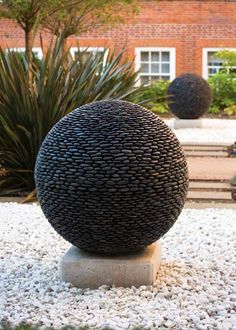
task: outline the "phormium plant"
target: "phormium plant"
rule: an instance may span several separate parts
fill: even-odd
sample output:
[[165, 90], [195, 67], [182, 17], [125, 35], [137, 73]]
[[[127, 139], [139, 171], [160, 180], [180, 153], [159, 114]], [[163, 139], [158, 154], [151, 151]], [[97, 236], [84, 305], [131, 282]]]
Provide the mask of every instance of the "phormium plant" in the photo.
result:
[[33, 62], [32, 73], [29, 80], [27, 59], [24, 55], [20, 57], [15, 53], [10, 54], [0, 49], [0, 173], [0, 195], [13, 194], [25, 194], [34, 190], [34, 169], [36, 157], [42, 142], [49, 131], [58, 120], [76, 108], [86, 103], [107, 99], [121, 99], [132, 100], [138, 91], [134, 86], [138, 74], [133, 72], [133, 65], [131, 61], [124, 60], [122, 51], [117, 55], [110, 53], [104, 62], [105, 52], [84, 56], [84, 51], [80, 51], [76, 59], [72, 59], [69, 51], [62, 55], [59, 40], [53, 47], [49, 48], [43, 60]]

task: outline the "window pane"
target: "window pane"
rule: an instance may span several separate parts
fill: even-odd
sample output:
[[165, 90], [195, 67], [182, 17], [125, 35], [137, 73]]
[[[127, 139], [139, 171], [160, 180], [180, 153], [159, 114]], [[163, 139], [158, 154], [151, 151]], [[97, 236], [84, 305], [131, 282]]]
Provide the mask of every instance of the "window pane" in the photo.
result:
[[141, 52], [141, 61], [148, 62], [149, 60], [149, 53], [147, 52]]
[[148, 85], [149, 83], [149, 76], [142, 76], [140, 77], [141, 83], [141, 84]]
[[87, 51], [85, 52], [84, 53], [84, 57], [86, 60], [91, 56], [92, 52], [88, 51]]
[[144, 73], [148, 73], [149, 71], [149, 64], [141, 63], [141, 67], [140, 72]]
[[211, 66], [222, 66], [223, 64], [223, 62], [217, 59], [215, 59], [210, 62], [208, 62], [208, 65]]
[[233, 68], [229, 68], [229, 73], [231, 73], [236, 74], [236, 67], [231, 67]]
[[217, 59], [216, 53], [218, 52], [208, 52], [208, 65], [211, 66], [222, 66], [223, 62], [218, 57]]
[[40, 55], [38, 51], [33, 51], [34, 56], [38, 59], [40, 59]]
[[151, 82], [157, 81], [161, 79], [160, 78], [159, 76], [152, 76], [151, 78]]
[[161, 53], [162, 55], [162, 59], [163, 63], [164, 61], [169, 62], [170, 60], [170, 53], [168, 52], [163, 52]]
[[211, 75], [212, 75], [218, 72], [218, 68], [208, 68], [208, 74]]
[[218, 69], [217, 67], [217, 72], [227, 72], [227, 74], [229, 70], [227, 69], [229, 68], [220, 67]]
[[163, 80], [170, 80], [170, 76], [161, 76], [159, 77]]
[[170, 64], [163, 64], [161, 65], [162, 69], [162, 73], [169, 73], [170, 71]]
[[93, 51], [93, 54], [96, 55], [101, 56], [103, 52], [101, 51], [95, 51], [97, 50]]
[[153, 62], [157, 62], [161, 59], [159, 59], [160, 55], [159, 57], [159, 52], [152, 52], [151, 55], [151, 61]]
[[151, 64], [151, 73], [159, 73], [160, 69], [159, 71], [159, 64]]

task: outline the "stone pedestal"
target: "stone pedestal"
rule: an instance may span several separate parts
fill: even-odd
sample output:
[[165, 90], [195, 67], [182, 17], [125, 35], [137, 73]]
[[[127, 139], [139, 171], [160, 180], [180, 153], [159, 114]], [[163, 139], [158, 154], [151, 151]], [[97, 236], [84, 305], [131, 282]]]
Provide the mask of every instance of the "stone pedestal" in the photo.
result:
[[174, 119], [174, 129], [194, 128], [202, 128], [203, 126], [203, 120], [201, 119], [180, 119], [176, 118], [178, 119]]
[[77, 287], [84, 288], [96, 288], [102, 285], [110, 285], [114, 284], [117, 286], [127, 287], [134, 286], [138, 287], [142, 285], [152, 285], [154, 282], [160, 265], [161, 255], [161, 248], [160, 241], [159, 241], [149, 246], [141, 252], [123, 256], [104, 256], [92, 254], [81, 250], [76, 247], [72, 246], [62, 258], [60, 268], [60, 276], [63, 281], [68, 282]]

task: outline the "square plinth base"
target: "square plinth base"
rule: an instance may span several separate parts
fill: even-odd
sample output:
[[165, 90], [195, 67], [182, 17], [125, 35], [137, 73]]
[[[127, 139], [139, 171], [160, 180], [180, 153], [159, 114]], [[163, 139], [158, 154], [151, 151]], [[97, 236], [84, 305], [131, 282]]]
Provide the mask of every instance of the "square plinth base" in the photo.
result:
[[160, 243], [159, 241], [149, 246], [141, 252], [123, 256], [104, 256], [92, 254], [81, 250], [76, 247], [72, 246], [62, 258], [60, 268], [60, 276], [63, 281], [68, 282], [77, 287], [84, 288], [97, 288], [102, 285], [111, 285], [115, 284], [116, 286], [129, 287], [134, 286], [138, 287], [142, 285], [152, 285], [156, 279], [156, 275], [160, 265], [161, 255], [161, 248]]
[[202, 128], [203, 126], [203, 120], [201, 119], [174, 119], [174, 129], [178, 129], [191, 128]]

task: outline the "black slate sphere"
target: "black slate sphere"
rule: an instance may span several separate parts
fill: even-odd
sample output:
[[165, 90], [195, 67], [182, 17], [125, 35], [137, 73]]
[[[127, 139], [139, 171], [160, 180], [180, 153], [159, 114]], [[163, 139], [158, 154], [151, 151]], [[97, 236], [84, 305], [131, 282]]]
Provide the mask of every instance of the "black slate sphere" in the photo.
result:
[[74, 245], [84, 250], [96, 253], [112, 255], [129, 253], [137, 251], [156, 241], [168, 231], [177, 219], [184, 205], [188, 184], [187, 166], [184, 155], [178, 140], [164, 122], [151, 112], [137, 105], [122, 101], [100, 101], [82, 106], [60, 120], [52, 129], [44, 140], [37, 158], [35, 174], [37, 193], [41, 207], [46, 217], [57, 232]]
[[167, 91], [168, 99], [168, 103], [170, 111], [176, 116], [181, 119], [197, 119], [203, 115], [207, 112], [211, 104], [212, 100], [212, 92], [210, 87], [206, 80], [198, 75], [189, 73], [181, 75], [172, 81]]

